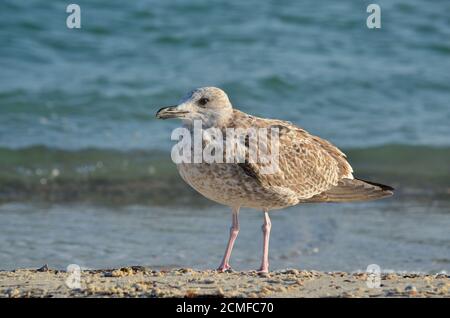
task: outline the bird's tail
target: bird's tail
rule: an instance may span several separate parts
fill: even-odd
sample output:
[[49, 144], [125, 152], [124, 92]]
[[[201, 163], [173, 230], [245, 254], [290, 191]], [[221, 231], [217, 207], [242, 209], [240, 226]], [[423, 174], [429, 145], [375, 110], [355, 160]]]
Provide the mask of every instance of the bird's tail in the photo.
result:
[[305, 201], [308, 202], [342, 202], [365, 201], [375, 200], [385, 198], [393, 195], [394, 189], [389, 186], [359, 179], [343, 179], [334, 187]]

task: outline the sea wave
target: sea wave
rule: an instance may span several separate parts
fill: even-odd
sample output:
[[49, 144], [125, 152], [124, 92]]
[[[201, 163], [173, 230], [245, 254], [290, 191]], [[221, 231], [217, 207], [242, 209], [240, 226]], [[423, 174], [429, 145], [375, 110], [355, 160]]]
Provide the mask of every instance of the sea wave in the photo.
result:
[[[23, 201], [34, 200], [56, 202], [89, 201], [102, 203], [125, 204], [135, 203], [163, 205], [178, 204], [208, 204], [206, 200], [200, 197], [181, 180], [171, 159], [169, 151], [155, 150], [134, 150], [126, 151], [92, 148], [77, 150], [67, 150], [38, 146], [17, 149], [0, 147], [0, 202]], [[450, 147], [438, 147], [399, 145], [386, 145], [377, 147], [344, 149], [355, 171], [357, 177], [391, 185], [395, 187], [399, 196], [436, 196], [448, 198], [450, 193]]]

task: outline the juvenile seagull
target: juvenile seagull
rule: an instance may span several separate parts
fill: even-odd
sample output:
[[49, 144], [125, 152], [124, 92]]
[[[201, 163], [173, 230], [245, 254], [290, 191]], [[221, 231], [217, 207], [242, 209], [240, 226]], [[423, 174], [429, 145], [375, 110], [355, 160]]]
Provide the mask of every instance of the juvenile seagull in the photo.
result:
[[346, 159], [345, 154], [329, 142], [311, 134], [287, 121], [255, 117], [233, 108], [226, 93], [219, 88], [205, 87], [193, 90], [185, 97], [178, 106], [164, 107], [155, 114], [158, 119], [178, 118], [182, 119], [184, 126], [192, 132], [194, 120], [200, 120], [204, 129], [213, 127], [223, 130], [227, 128], [279, 128], [279, 168], [276, 173], [268, 174], [261, 171], [262, 165], [247, 160], [242, 163], [181, 163], [176, 165], [182, 178], [192, 187], [207, 198], [232, 208], [232, 223], [229, 239], [223, 259], [218, 269], [225, 272], [231, 268], [229, 263], [232, 249], [239, 232], [238, 214], [241, 207], [253, 208], [262, 210], [264, 215], [263, 234], [263, 256], [259, 272], [268, 272], [269, 268], [268, 248], [271, 225], [269, 211], [309, 202], [341, 202], [364, 201], [384, 198], [393, 195], [393, 187], [353, 178], [352, 168]]

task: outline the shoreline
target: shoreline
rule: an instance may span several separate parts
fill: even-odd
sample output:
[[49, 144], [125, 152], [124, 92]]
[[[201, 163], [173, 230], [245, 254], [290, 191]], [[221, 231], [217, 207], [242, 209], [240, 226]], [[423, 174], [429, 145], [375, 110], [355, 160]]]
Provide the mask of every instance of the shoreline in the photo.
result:
[[[361, 297], [450, 297], [450, 274], [381, 273], [379, 288], [370, 288], [367, 283], [368, 279], [367, 273], [325, 272], [290, 269], [271, 272], [267, 274], [259, 274], [255, 271], [222, 273], [211, 270], [196, 270], [188, 268], [165, 270], [155, 270], [151, 268], [136, 266], [115, 269], [81, 270], [79, 281], [74, 274], [48, 268], [45, 266], [40, 269], [18, 269], [10, 271], [0, 271], [0, 298], [35, 297], [51, 297], [55, 298], [78, 297], [178, 297], [186, 298], [207, 297], [255, 298], [278, 297], [342, 297], [346, 298]], [[66, 281], [70, 283], [73, 288], [67, 286]], [[68, 281], [69, 275], [74, 279]]]

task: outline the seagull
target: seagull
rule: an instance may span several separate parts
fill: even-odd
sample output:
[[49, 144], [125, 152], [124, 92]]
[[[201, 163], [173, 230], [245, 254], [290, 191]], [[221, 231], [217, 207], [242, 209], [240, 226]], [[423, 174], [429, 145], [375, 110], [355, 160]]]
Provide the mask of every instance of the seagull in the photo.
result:
[[[269, 211], [276, 210], [303, 203], [368, 201], [392, 196], [394, 188], [382, 184], [366, 181], [353, 177], [353, 170], [348, 162], [344, 153], [328, 141], [313, 135], [288, 121], [255, 117], [235, 109], [224, 91], [215, 87], [201, 87], [188, 93], [177, 106], [163, 107], [157, 111], [156, 118], [161, 119], [177, 118], [182, 120], [183, 127], [193, 134], [195, 121], [200, 121], [203, 129], [214, 128], [222, 131], [232, 128], [278, 129], [278, 169], [272, 173], [263, 173], [264, 164], [246, 159], [241, 162], [185, 162], [177, 163], [177, 168], [182, 179], [206, 198], [231, 208], [232, 220], [228, 243], [221, 263], [217, 270], [221, 272], [231, 271], [230, 261], [232, 249], [239, 232], [239, 212], [241, 207], [257, 209], [263, 211], [263, 253], [259, 273], [269, 273], [269, 242], [271, 227]], [[243, 147], [249, 147], [247, 137]]]

